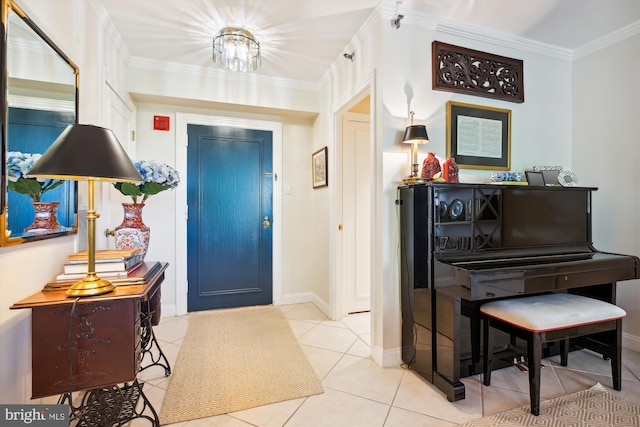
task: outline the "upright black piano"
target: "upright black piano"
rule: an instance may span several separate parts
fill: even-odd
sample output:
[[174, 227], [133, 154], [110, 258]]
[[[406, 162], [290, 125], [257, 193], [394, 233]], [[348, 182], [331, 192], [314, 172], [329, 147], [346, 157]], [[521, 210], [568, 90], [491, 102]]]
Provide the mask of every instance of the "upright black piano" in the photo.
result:
[[[615, 303], [616, 282], [639, 278], [640, 260], [634, 256], [608, 253], [596, 250], [592, 244], [591, 199], [595, 188], [476, 184], [429, 183], [403, 186], [399, 188], [401, 231], [401, 252], [402, 357], [405, 364], [441, 389], [450, 401], [464, 399], [465, 391], [461, 378], [481, 372], [480, 325], [479, 306], [490, 300], [527, 294], [554, 292], [578, 293]], [[580, 341], [579, 345], [607, 355], [607, 347], [594, 336]], [[509, 337], [502, 336], [505, 354], [513, 350]], [[551, 346], [545, 350], [549, 354], [557, 350]], [[508, 363], [505, 356], [502, 368]]]

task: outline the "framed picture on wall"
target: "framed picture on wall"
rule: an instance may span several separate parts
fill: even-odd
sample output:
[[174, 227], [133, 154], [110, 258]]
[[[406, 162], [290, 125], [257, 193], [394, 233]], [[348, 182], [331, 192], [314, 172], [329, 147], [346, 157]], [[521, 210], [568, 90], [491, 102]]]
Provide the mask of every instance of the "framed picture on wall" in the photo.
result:
[[511, 110], [460, 103], [449, 101], [447, 105], [447, 157], [453, 157], [460, 168], [503, 170], [510, 170], [511, 129]]
[[328, 186], [328, 179], [327, 156], [327, 146], [315, 152], [312, 156], [312, 182], [313, 188], [316, 188]]

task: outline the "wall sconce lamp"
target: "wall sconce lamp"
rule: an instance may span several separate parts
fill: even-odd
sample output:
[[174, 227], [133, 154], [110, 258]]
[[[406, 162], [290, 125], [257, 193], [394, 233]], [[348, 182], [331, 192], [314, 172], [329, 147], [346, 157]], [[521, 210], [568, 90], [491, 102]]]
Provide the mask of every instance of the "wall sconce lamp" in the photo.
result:
[[425, 125], [413, 125], [413, 118], [415, 113], [411, 110], [410, 115], [410, 126], [407, 127], [404, 133], [403, 139], [403, 143], [412, 144], [412, 164], [411, 175], [403, 181], [408, 184], [412, 183], [425, 182], [425, 181], [418, 177], [418, 170], [419, 166], [417, 156], [418, 144], [425, 144], [429, 143], [429, 139]]
[[353, 62], [355, 58], [355, 52], [351, 52], [353, 53], [345, 53], [344, 52], [343, 57], [352, 61]]
[[66, 296], [73, 297], [93, 296], [111, 292], [115, 287], [109, 281], [98, 277], [95, 271], [95, 221], [100, 215], [94, 208], [94, 181], [125, 182], [139, 182], [143, 180], [136, 168], [111, 130], [91, 125], [72, 124], [68, 126], [30, 170], [27, 176], [67, 180], [86, 180], [88, 184], [88, 207], [87, 214], [88, 246], [88, 269], [86, 277], [82, 280], [73, 284], [66, 292]]
[[400, 14], [396, 16], [396, 18], [391, 20], [391, 24], [392, 28], [397, 29], [399, 29], [401, 25], [401, 22], [404, 17], [404, 15], [400, 15]]

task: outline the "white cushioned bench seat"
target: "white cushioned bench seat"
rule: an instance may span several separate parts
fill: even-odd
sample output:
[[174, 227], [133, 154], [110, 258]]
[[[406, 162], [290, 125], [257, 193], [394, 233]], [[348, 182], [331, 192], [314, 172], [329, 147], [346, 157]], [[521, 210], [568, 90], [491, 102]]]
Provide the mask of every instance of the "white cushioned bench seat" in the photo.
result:
[[622, 318], [627, 314], [624, 310], [611, 303], [574, 294], [554, 293], [524, 297], [517, 297], [489, 302], [482, 305], [480, 311], [483, 322], [483, 340], [484, 356], [483, 361], [484, 385], [490, 386], [494, 348], [493, 330], [497, 329], [509, 334], [514, 341], [516, 337], [527, 341], [527, 362], [529, 374], [529, 384], [532, 415], [540, 415], [540, 387], [542, 348], [544, 344], [556, 341], [560, 341], [560, 353], [561, 365], [567, 366], [569, 341], [571, 339], [597, 334], [601, 343], [599, 350], [605, 358], [610, 358], [611, 364], [613, 388], [621, 391], [621, 366]]
[[480, 310], [483, 314], [498, 319], [515, 326], [534, 332], [542, 332], [618, 319], [625, 316], [626, 312], [618, 306], [599, 300], [578, 295], [558, 293], [508, 299], [490, 302], [481, 306]]

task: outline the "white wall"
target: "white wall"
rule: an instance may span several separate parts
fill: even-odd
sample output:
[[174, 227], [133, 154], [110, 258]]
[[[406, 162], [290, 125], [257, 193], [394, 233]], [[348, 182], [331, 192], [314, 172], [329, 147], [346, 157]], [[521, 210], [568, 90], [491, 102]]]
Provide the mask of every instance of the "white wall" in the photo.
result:
[[[640, 193], [639, 189], [640, 177], [640, 81], [637, 76], [640, 65], [640, 36], [636, 35], [605, 49], [594, 52], [575, 61], [571, 80], [573, 93], [572, 120], [574, 170], [582, 185], [598, 187], [593, 198], [593, 242], [599, 250], [640, 255]], [[637, 280], [618, 283], [617, 303], [628, 312], [623, 325], [623, 344], [640, 350], [640, 284]]]

